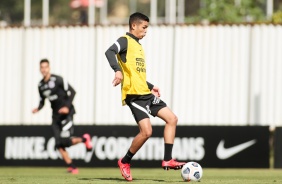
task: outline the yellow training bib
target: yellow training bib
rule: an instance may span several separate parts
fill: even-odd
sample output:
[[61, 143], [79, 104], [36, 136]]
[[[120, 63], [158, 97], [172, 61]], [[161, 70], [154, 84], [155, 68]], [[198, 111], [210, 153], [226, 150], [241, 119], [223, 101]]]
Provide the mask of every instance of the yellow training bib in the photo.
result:
[[121, 88], [122, 92], [122, 104], [124, 105], [126, 104], [124, 100], [125, 100], [127, 95], [129, 94], [142, 95], [149, 94], [151, 93], [148, 87], [146, 80], [146, 69], [145, 54], [143, 49], [141, 45], [135, 40], [126, 34], [124, 37], [127, 38], [128, 44], [126, 58], [126, 62], [124, 63], [121, 59], [118, 53], [117, 57], [119, 64], [122, 70], [123, 75], [123, 79]]

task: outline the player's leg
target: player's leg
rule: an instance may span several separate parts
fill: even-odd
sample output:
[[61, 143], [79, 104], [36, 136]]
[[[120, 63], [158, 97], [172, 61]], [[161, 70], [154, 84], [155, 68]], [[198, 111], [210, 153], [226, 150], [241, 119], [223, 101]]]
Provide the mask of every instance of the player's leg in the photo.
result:
[[[78, 169], [77, 168], [73, 163], [66, 150], [65, 151], [65, 147], [67, 147], [71, 146], [72, 143], [69, 137], [66, 136], [66, 132], [62, 132], [62, 126], [61, 121], [59, 121], [56, 119], [54, 119], [52, 123], [52, 128], [55, 140], [55, 148], [58, 149], [62, 157], [68, 168], [67, 167], [67, 171], [73, 174], [77, 174], [78, 173]], [[69, 136], [71, 136], [71, 134], [70, 134], [67, 135]]]
[[[138, 125], [139, 129], [139, 133], [137, 134], [133, 140], [131, 145], [129, 149], [129, 152], [134, 155], [137, 153], [137, 152], [149, 138], [152, 134], [152, 128], [151, 123], [149, 118], [146, 118], [139, 121]], [[126, 154], [124, 158], [121, 160], [125, 163], [130, 163], [130, 162], [132, 158], [127, 156], [129, 154]]]
[[151, 115], [156, 116], [157, 116], [162, 119], [166, 122], [164, 130], [164, 155], [164, 159], [162, 163], [162, 167], [167, 170], [171, 168], [175, 169], [179, 169], [186, 163], [177, 162], [173, 159], [172, 158], [172, 150], [176, 131], [176, 127], [177, 123], [178, 120], [176, 115], [167, 107], [166, 103], [157, 97], [153, 95], [151, 95], [151, 105], [150, 107]]
[[68, 169], [67, 167], [67, 172], [74, 174], [78, 174], [78, 172], [79, 172], [77, 167], [73, 164], [72, 160], [69, 156], [65, 148], [61, 147], [58, 148], [58, 149], [61, 155], [63, 160], [64, 160], [67, 165]]
[[162, 163], [162, 167], [166, 170], [170, 169], [181, 169], [184, 164], [185, 166], [185, 162], [178, 162], [173, 159], [172, 158], [172, 150], [174, 142], [176, 131], [176, 127], [178, 119], [176, 115], [167, 107], [164, 107], [158, 111], [157, 116], [165, 121], [166, 123], [164, 130], [164, 141], [165, 143], [164, 148], [165, 146], [164, 155], [164, 159]]
[[72, 137], [70, 138], [73, 146], [74, 145], [75, 145], [79, 143], [84, 143], [87, 150], [87, 151], [91, 151], [93, 147], [91, 140], [90, 134], [86, 134], [88, 133], [85, 134], [81, 137]]
[[[74, 137], [72, 136], [74, 132], [73, 114], [71, 112], [62, 122], [62, 130], [61, 135], [62, 133], [63, 138], [69, 138], [71, 141], [71, 145], [64, 145], [67, 147], [83, 142], [85, 144], [87, 151], [88, 151], [92, 150], [92, 144], [90, 135], [86, 133], [81, 137]], [[66, 144], [68, 144], [67, 142]]]
[[138, 122], [139, 132], [133, 140], [129, 150], [130, 150], [130, 152], [134, 154], [137, 153], [137, 152], [149, 138], [152, 134], [152, 128], [149, 117], [144, 119]]
[[133, 98], [128, 97], [126, 102], [130, 109], [134, 117], [136, 122], [138, 123], [139, 128], [139, 132], [134, 138], [128, 151], [124, 157], [118, 160], [118, 165], [120, 169], [122, 176], [127, 180], [131, 182], [132, 178], [130, 170], [130, 164], [131, 160], [133, 157], [142, 146], [148, 139], [151, 136], [152, 132], [152, 127], [150, 122], [148, 110], [146, 107], [150, 102], [148, 99], [140, 99], [140, 97], [131, 97]]
[[146, 118], [138, 122], [139, 130], [139, 132], [135, 137], [132, 142], [130, 147], [128, 151], [124, 157], [118, 160], [118, 165], [120, 169], [122, 175], [126, 180], [130, 181], [132, 180], [132, 176], [130, 170], [130, 163], [132, 158], [148, 139], [152, 134], [152, 127], [149, 118]]
[[177, 116], [167, 107], [164, 107], [158, 111], [157, 116], [162, 119], [166, 122], [164, 129], [164, 139], [165, 143], [172, 144], [174, 143], [175, 134], [176, 130], [176, 127], [178, 120]]

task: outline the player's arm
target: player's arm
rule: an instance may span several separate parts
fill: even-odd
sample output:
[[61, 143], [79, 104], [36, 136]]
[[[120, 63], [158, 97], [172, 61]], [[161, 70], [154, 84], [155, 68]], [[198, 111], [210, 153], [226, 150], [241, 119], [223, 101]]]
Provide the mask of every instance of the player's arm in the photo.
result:
[[[116, 58], [116, 54], [123, 52], [126, 53], [127, 49], [127, 39], [124, 37], [120, 37], [105, 53], [106, 57], [111, 67], [115, 72], [115, 76], [113, 81], [112, 82], [113, 85], [116, 86], [121, 83], [122, 79], [123, 79], [123, 75], [122, 74], [121, 69]], [[122, 58], [122, 61], [125, 62], [126, 62], [125, 58]]]
[[32, 110], [32, 113], [36, 113], [43, 108], [43, 107], [45, 103], [45, 98], [41, 91], [40, 92], [40, 87], [38, 87], [40, 97], [40, 101], [38, 107]]
[[65, 91], [67, 95], [66, 101], [65, 102], [65, 106], [69, 108], [72, 106], [72, 103], [76, 94], [76, 92], [72, 86], [65, 80], [62, 78], [63, 83], [64, 87], [63, 85]]
[[59, 86], [62, 86], [67, 95], [67, 98], [65, 99], [65, 103], [64, 107], [60, 108], [59, 111], [60, 114], [65, 114], [69, 113], [69, 109], [71, 108], [72, 104], [73, 101], [76, 94], [76, 92], [72, 86], [65, 80], [61, 77], [57, 82], [59, 83]]
[[71, 106], [73, 101], [76, 94], [76, 92], [73, 87], [69, 84], [66, 85], [68, 85], [68, 89], [66, 91], [68, 97], [66, 101], [66, 105], [69, 109]]
[[154, 86], [154, 85], [147, 81], [146, 81], [149, 89], [152, 90]]
[[[110, 47], [109, 47], [105, 53], [107, 59], [111, 67], [115, 72], [120, 71], [121, 71], [121, 69], [116, 58], [116, 54], [123, 52], [126, 52], [127, 48], [127, 39], [125, 37], [121, 37]], [[127, 61], [122, 61], [125, 62]]]

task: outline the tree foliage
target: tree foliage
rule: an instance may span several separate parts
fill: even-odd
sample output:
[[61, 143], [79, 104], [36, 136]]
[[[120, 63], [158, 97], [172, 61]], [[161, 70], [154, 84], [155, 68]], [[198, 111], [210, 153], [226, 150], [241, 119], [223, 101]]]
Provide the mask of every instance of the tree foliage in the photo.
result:
[[[0, 3], [0, 21], [4, 21], [11, 25], [21, 25], [24, 19], [24, 0], [1, 0]], [[69, 23], [73, 23], [73, 19], [72, 14], [75, 10], [72, 10], [69, 5], [70, 1], [62, 0], [49, 0], [49, 18], [50, 24], [56, 24], [65, 23], [65, 24]], [[31, 0], [31, 21], [32, 25], [41, 25], [42, 20], [42, 0]]]
[[[256, 22], [264, 22], [268, 21], [265, 14], [265, 6], [266, 0], [190, 0], [186, 0], [185, 3], [186, 9], [193, 10], [193, 15], [186, 13], [186, 19], [187, 23], [197, 23], [204, 20], [213, 23], [233, 23]], [[82, 15], [88, 14], [86, 9], [70, 9], [70, 0], [49, 0], [49, 24], [76, 24], [87, 23], [81, 19]], [[9, 25], [21, 25], [24, 18], [24, 0], [0, 0], [0, 24], [2, 20]], [[41, 25], [42, 21], [42, 0], [31, 0], [31, 25]], [[126, 6], [130, 7], [130, 0], [108, 0], [108, 17], [117, 17], [114, 12], [120, 11], [117, 6], [122, 4], [127, 8]], [[136, 0], [136, 10], [143, 12], [149, 15], [150, 9], [150, 0]], [[158, 0], [158, 15], [161, 20], [165, 15], [165, 0]], [[281, 13], [274, 13], [273, 22], [281, 22]], [[99, 23], [99, 10], [97, 7], [96, 12], [96, 22]], [[273, 5], [279, 6], [282, 3], [277, 3]]]
[[0, 1], [0, 21], [4, 21], [3, 20], [9, 23], [15, 22], [16, 23], [20, 23], [23, 19], [23, 11], [24, 1], [12, 0], [3, 0], [5, 1]]
[[199, 14], [201, 18], [207, 20], [212, 23], [234, 23], [253, 22], [265, 21], [265, 16], [262, 8], [263, 8], [264, 4], [264, 0], [237, 0], [237, 4], [236, 5], [236, 0], [203, 0], [204, 4], [204, 7], [199, 10]]

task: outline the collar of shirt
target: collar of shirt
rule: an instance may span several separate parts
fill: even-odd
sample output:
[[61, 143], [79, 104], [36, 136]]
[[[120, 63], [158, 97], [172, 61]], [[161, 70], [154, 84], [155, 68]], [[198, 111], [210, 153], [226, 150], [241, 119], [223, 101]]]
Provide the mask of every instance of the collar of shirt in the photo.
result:
[[139, 39], [132, 34], [128, 32], [125, 34], [131, 37], [138, 42], [139, 42]]

